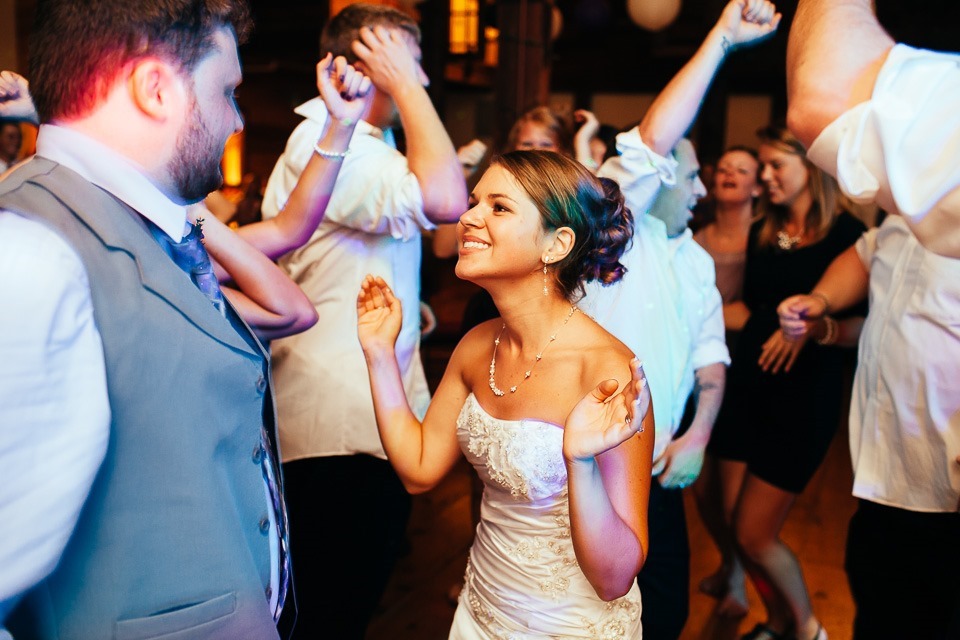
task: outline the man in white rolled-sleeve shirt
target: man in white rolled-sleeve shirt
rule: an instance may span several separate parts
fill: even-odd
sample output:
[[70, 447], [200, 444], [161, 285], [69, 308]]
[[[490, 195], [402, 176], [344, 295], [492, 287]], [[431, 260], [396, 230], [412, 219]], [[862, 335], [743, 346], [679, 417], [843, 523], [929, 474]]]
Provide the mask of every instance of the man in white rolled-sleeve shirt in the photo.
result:
[[[638, 581], [644, 601], [643, 617], [644, 637], [650, 640], [675, 640], [683, 629], [689, 610], [689, 551], [681, 489], [693, 482], [701, 472], [706, 446], [722, 401], [729, 355], [725, 342], [721, 297], [716, 287], [713, 259], [694, 241], [687, 226], [693, 205], [706, 191], [698, 176], [699, 166], [692, 145], [682, 137], [695, 118], [713, 78], [727, 56], [735, 47], [760, 41], [776, 31], [780, 17], [774, 4], [760, 0], [731, 0], [695, 54], [659, 94], [637, 127], [617, 136], [617, 155], [600, 166], [597, 175], [618, 181], [636, 221], [632, 246], [620, 260], [628, 268], [623, 280], [612, 286], [588, 285], [583, 307], [642, 359], [652, 395], [656, 428], [653, 473], [657, 476], [650, 493], [650, 550]], [[688, 429], [680, 435], [681, 419], [692, 392], [696, 406]]]
[[870, 0], [801, 0], [791, 33], [788, 54], [788, 122], [799, 139], [810, 146], [809, 158], [837, 177], [842, 190], [857, 201], [875, 201], [890, 213], [879, 228], [867, 231], [858, 243], [836, 258], [810, 295], [790, 297], [778, 306], [784, 333], [800, 337], [822, 315], [844, 309], [869, 297], [870, 309], [862, 330], [850, 410], [850, 448], [858, 507], [849, 525], [845, 565], [855, 605], [854, 638], [960, 638], [960, 380], [960, 56], [897, 45], [878, 23]]
[[[396, 346], [408, 401], [416, 415], [423, 417], [430, 398], [419, 354], [419, 279], [422, 231], [433, 229], [434, 224], [456, 222], [466, 208], [466, 187], [457, 154], [425, 90], [427, 79], [420, 65], [419, 29], [411, 18], [389, 7], [358, 4], [346, 7], [326, 24], [321, 40], [323, 54], [343, 55], [371, 78], [375, 92], [369, 114], [357, 126], [340, 173], [324, 219], [311, 239], [301, 248], [285, 256], [279, 263], [313, 300], [321, 321], [311, 330], [273, 343], [273, 357], [288, 509], [291, 515], [291, 544], [298, 546], [293, 565], [300, 608], [295, 637], [361, 638], [382, 593], [404, 539], [410, 499], [392, 469], [380, 444], [365, 361], [357, 337], [356, 299], [366, 273], [384, 277], [402, 303], [403, 324]], [[294, 132], [268, 183], [263, 206], [265, 216], [274, 215], [282, 208], [312, 153], [330, 154], [314, 145], [328, 115], [322, 101], [317, 98], [295, 109], [305, 119]], [[389, 130], [399, 118], [407, 137], [406, 157], [394, 148]]]

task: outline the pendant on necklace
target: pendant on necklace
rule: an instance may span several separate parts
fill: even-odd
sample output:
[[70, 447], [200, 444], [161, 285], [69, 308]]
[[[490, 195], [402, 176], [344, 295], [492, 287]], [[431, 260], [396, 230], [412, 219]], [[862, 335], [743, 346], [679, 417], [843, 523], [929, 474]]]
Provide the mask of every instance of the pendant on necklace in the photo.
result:
[[[540, 352], [536, 354], [535, 361], [530, 369], [525, 371], [523, 379], [516, 385], [509, 387], [510, 394], [516, 393], [518, 387], [530, 377], [533, 369], [542, 359], [543, 353], [548, 346], [557, 339], [559, 332], [568, 322], [573, 315], [579, 308], [575, 305], [573, 305], [559, 328], [550, 337], [548, 342]], [[489, 387], [496, 397], [502, 397], [507, 394], [497, 386], [495, 382], [496, 362], [496, 356], [502, 334], [505, 329], [505, 322], [499, 333], [494, 341], [494, 348], [489, 370]]]
[[790, 250], [799, 244], [802, 239], [803, 235], [790, 236], [784, 231], [778, 231], [777, 236], [777, 245], [783, 250]]

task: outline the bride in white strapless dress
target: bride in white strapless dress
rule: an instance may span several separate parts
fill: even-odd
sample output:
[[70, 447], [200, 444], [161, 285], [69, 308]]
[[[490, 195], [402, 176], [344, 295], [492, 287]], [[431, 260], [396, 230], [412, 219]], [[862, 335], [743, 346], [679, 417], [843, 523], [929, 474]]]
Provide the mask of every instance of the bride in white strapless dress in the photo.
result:
[[464, 454], [485, 483], [480, 519], [450, 637], [454, 640], [640, 639], [641, 600], [635, 580], [646, 556], [648, 502], [654, 427], [649, 394], [640, 366], [626, 347], [575, 306], [585, 280], [617, 281], [624, 271], [619, 259], [632, 234], [632, 217], [615, 182], [597, 179], [576, 162], [557, 153], [521, 151], [499, 157], [475, 187], [472, 207], [459, 218], [457, 275], [485, 287], [502, 315], [471, 330], [455, 349], [422, 423], [410, 410], [393, 346], [403, 322], [401, 305], [383, 279], [367, 275], [358, 298], [358, 334], [368, 368], [379, 434], [388, 458], [406, 488], [414, 494], [434, 488]]
[[557, 425], [537, 420], [500, 420], [488, 415], [471, 393], [457, 420], [457, 431], [461, 449], [484, 483], [480, 523], [470, 552], [463, 590], [450, 634], [451, 639], [593, 638], [608, 640], [640, 637], [641, 604], [639, 591], [635, 582], [626, 596], [604, 603], [579, 569], [571, 538], [566, 469], [562, 454], [563, 429]]

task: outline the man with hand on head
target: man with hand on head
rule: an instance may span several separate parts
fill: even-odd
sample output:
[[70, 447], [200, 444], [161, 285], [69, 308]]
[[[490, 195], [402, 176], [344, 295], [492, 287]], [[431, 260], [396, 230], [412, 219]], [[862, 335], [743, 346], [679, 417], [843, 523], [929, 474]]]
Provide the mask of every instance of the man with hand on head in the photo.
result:
[[[306, 119], [294, 131], [267, 184], [263, 207], [265, 218], [275, 214], [285, 203], [307, 160], [316, 153], [343, 164], [323, 221], [306, 245], [284, 256], [279, 263], [312, 299], [322, 322], [303, 334], [274, 342], [273, 349], [287, 493], [297, 553], [295, 563], [299, 609], [296, 637], [362, 638], [404, 541], [410, 500], [384, 454], [377, 431], [365, 361], [357, 337], [356, 294], [367, 272], [383, 277], [402, 302], [404, 323], [396, 346], [407, 397], [419, 418], [424, 415], [430, 398], [419, 354], [419, 277], [422, 232], [439, 223], [455, 222], [468, 206], [463, 172], [454, 147], [426, 93], [427, 78], [420, 66], [419, 27], [409, 16], [389, 7], [356, 3], [345, 8], [326, 23], [321, 38], [322, 55], [344, 56], [374, 82], [372, 104], [343, 152], [314, 144], [329, 114], [320, 100], [311, 100], [295, 110]], [[389, 128], [402, 123], [407, 143], [405, 157], [393, 147]]]
[[[653, 472], [658, 475], [650, 494], [650, 553], [638, 579], [643, 599], [644, 638], [655, 640], [679, 638], [688, 614], [689, 552], [681, 491], [699, 476], [708, 439], [721, 404], [729, 355], [725, 344], [721, 297], [716, 287], [713, 260], [693, 239], [687, 227], [691, 209], [706, 190], [698, 176], [699, 167], [692, 145], [681, 137], [694, 121], [712, 80], [730, 51], [766, 38], [776, 30], [780, 17], [772, 3], [761, 0], [732, 0], [698, 50], [657, 97], [638, 126], [617, 136], [618, 155], [602, 163], [596, 175], [618, 181], [635, 218], [634, 246], [623, 255], [628, 274], [612, 287], [590, 286], [583, 305], [599, 323], [625, 343], [644, 362], [652, 394], [656, 428]], [[696, 399], [695, 413], [688, 431], [677, 435], [687, 401], [692, 392]]]

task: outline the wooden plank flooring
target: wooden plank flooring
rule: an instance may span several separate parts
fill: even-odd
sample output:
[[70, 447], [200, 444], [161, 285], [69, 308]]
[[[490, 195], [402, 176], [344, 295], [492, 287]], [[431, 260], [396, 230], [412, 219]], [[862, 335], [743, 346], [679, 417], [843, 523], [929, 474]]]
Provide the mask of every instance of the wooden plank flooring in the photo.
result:
[[[449, 589], [461, 580], [473, 533], [470, 521], [470, 490], [472, 470], [462, 461], [437, 489], [414, 499], [414, 509], [409, 529], [409, 552], [400, 562], [367, 635], [367, 640], [446, 640], [454, 609], [448, 598]], [[841, 428], [833, 442], [824, 463], [794, 507], [784, 528], [782, 538], [799, 557], [810, 592], [815, 611], [833, 640], [851, 640], [853, 607], [843, 567], [844, 548], [848, 521], [855, 507], [855, 500], [850, 496], [851, 476], [846, 428]], [[722, 619], [713, 614], [715, 600], [697, 592], [697, 583], [716, 568], [720, 558], [697, 515], [691, 494], [686, 499], [691, 551], [691, 613], [680, 640], [725, 640], [737, 638], [765, 618], [756, 592], [748, 585], [749, 615], [739, 620]], [[422, 351], [429, 378], [436, 380], [449, 356], [450, 346], [426, 344]]]

